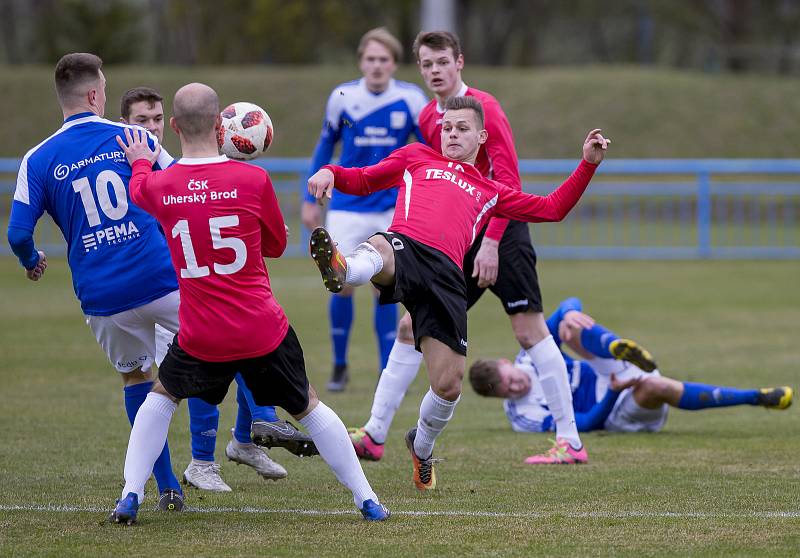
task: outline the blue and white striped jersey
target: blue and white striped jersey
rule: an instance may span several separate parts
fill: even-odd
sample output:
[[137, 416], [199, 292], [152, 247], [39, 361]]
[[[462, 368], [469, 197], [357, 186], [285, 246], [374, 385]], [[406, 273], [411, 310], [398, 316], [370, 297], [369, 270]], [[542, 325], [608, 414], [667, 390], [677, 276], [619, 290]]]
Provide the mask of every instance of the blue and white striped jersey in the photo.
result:
[[[413, 84], [392, 79], [384, 92], [375, 94], [369, 91], [363, 78], [337, 86], [328, 99], [322, 131], [312, 159], [311, 175], [331, 161], [336, 143], [341, 140], [342, 145], [339, 164], [344, 167], [361, 167], [376, 164], [397, 148], [405, 145], [413, 133], [421, 141], [418, 125], [419, 113], [429, 100], [419, 87]], [[350, 195], [337, 191], [331, 201], [329, 209], [359, 212], [382, 212], [394, 207], [397, 193], [396, 189], [388, 189], [366, 196]], [[306, 201], [313, 202], [314, 198], [306, 193]]]
[[[90, 315], [110, 315], [146, 304], [177, 289], [177, 281], [171, 264], [165, 239], [154, 218], [130, 202], [128, 190], [131, 168], [116, 140], [127, 125], [113, 122], [88, 112], [69, 117], [62, 127], [26, 154], [20, 166], [8, 230], [9, 242], [24, 267], [31, 268], [38, 260], [32, 237], [36, 223], [45, 210], [52, 216], [67, 242], [68, 261], [72, 274], [73, 286], [84, 313]], [[163, 148], [155, 167], [164, 168], [173, 162], [172, 158]], [[150, 135], [151, 146], [156, 140]]]
[[[520, 432], [543, 432], [555, 430], [555, 423], [547, 405], [544, 393], [530, 359], [525, 351], [521, 349], [513, 365], [530, 376], [531, 388], [528, 393], [517, 399], [504, 399], [504, 410], [513, 430]], [[589, 411], [604, 395], [608, 385], [598, 386], [598, 378], [596, 373], [587, 362], [575, 360], [563, 353], [566, 363], [568, 378], [572, 392], [574, 410], [576, 414]]]

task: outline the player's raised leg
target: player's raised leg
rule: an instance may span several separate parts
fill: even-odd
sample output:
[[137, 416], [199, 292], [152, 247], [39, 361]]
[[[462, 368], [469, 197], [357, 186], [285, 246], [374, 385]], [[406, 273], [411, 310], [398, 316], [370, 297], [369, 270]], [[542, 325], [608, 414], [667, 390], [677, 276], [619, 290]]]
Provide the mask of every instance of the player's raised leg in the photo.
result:
[[338, 249], [327, 230], [323, 227], [319, 227], [310, 234], [310, 252], [322, 276], [323, 282], [328, 290], [335, 293], [340, 292], [345, 285], [357, 286], [373, 281], [379, 284], [390, 284], [394, 276], [394, 255], [391, 246], [386, 238], [380, 235], [375, 235], [366, 242], [359, 244], [351, 254], [345, 257]]

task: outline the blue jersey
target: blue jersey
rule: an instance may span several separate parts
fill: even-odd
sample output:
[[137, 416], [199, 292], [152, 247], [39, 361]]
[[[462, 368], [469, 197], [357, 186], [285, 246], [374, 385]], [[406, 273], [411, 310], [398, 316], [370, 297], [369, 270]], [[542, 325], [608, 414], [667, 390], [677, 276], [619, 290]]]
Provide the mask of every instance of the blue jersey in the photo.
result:
[[[332, 92], [327, 103], [325, 117], [320, 138], [313, 155], [310, 175], [331, 160], [336, 142], [341, 140], [342, 146], [339, 164], [344, 167], [361, 167], [376, 164], [397, 148], [405, 145], [413, 133], [421, 141], [418, 124], [419, 114], [428, 101], [421, 89], [413, 84], [392, 79], [385, 91], [376, 94], [368, 91], [364, 78], [337, 86]], [[395, 207], [397, 189], [388, 189], [365, 196], [354, 196], [337, 191], [330, 202], [329, 209], [359, 212], [382, 212]], [[305, 200], [311, 202], [316, 200], [306, 192]]]
[[[109, 121], [90, 113], [81, 113], [68, 118], [60, 129], [26, 154], [20, 166], [8, 230], [9, 242], [24, 267], [31, 269], [38, 260], [32, 237], [36, 223], [44, 211], [48, 212], [60, 229], [67, 243], [67, 253], [74, 289], [84, 313], [90, 315], [110, 315], [146, 304], [177, 289], [177, 282], [165, 240], [154, 218], [130, 202], [128, 190], [131, 168], [116, 139], [127, 125]], [[157, 163], [158, 169], [168, 166], [173, 159], [162, 149]], [[156, 141], [150, 136], [151, 147]]]

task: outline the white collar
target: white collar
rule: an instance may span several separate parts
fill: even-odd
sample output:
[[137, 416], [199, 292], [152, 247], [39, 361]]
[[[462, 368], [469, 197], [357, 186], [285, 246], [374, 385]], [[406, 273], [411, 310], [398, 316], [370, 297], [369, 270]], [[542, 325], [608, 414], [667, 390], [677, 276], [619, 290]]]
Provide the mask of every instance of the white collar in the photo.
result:
[[190, 158], [184, 157], [177, 161], [177, 164], [186, 165], [199, 165], [221, 163], [225, 162], [229, 160], [225, 155], [220, 155], [214, 157]]

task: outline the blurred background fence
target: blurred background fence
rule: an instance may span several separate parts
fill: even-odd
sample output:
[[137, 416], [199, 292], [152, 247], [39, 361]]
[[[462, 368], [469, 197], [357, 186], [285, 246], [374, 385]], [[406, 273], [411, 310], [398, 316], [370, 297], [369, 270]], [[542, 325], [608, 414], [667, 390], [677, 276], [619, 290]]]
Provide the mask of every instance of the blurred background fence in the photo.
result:
[[[537, 253], [546, 258], [642, 259], [768, 258], [800, 259], [800, 159], [622, 159], [605, 161], [585, 196], [561, 225], [540, 224], [531, 226]], [[256, 161], [270, 172], [292, 233], [287, 254], [296, 257], [305, 255], [307, 234], [299, 223], [299, 204], [310, 161], [303, 158], [274, 158]], [[575, 160], [521, 160], [520, 165], [525, 191], [546, 195], [574, 169]], [[19, 159], [0, 159], [0, 214], [6, 219], [9, 211]], [[44, 217], [37, 230], [37, 245], [50, 254], [64, 254], [64, 239], [50, 218]], [[0, 254], [10, 254], [7, 242], [0, 244]]]

